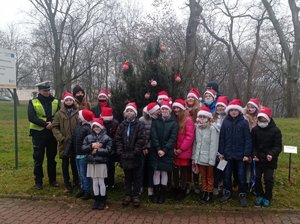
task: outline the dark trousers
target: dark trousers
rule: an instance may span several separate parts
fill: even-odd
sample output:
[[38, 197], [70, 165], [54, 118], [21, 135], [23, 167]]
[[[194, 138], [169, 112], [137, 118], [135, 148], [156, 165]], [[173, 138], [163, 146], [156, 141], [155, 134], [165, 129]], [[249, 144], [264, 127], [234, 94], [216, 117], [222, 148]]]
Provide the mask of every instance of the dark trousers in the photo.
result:
[[186, 189], [187, 181], [189, 172], [189, 166], [176, 166], [173, 170], [173, 177], [174, 187], [177, 188]]
[[139, 166], [139, 167], [132, 169], [124, 169], [125, 181], [125, 187], [126, 195], [129, 196], [139, 196], [140, 194], [142, 183], [142, 179], [143, 171], [142, 166]]
[[[247, 192], [246, 181], [246, 168], [245, 163], [241, 160], [230, 160], [226, 161], [228, 162], [225, 168], [224, 172], [223, 185], [226, 191], [228, 191], [232, 192], [232, 176], [235, 171], [237, 172], [237, 177], [238, 181], [239, 193], [245, 193]], [[234, 169], [238, 169], [236, 170], [234, 171]]]
[[32, 135], [33, 150], [34, 168], [35, 183], [38, 184], [42, 184], [44, 175], [43, 172], [43, 164], [45, 152], [46, 152], [47, 162], [47, 172], [49, 180], [49, 183], [53, 183], [56, 182], [56, 163], [55, 159], [57, 152], [57, 142], [55, 138], [53, 136], [51, 132], [50, 134], [40, 135]]
[[68, 157], [64, 156], [62, 159], [62, 171], [63, 175], [64, 183], [66, 187], [71, 187], [70, 177], [69, 170], [69, 164], [71, 167], [73, 178], [73, 185], [75, 186], [79, 186], [79, 181], [78, 172], [76, 164], [76, 160], [75, 157]]
[[108, 158], [107, 165], [108, 172], [108, 176], [109, 177], [105, 178], [105, 184], [110, 188], [115, 185], [115, 163], [120, 161], [119, 160], [117, 154], [113, 154]]
[[153, 179], [154, 171], [150, 168], [149, 163], [149, 156], [146, 156], [143, 161], [143, 179], [142, 184], [143, 182], [143, 187], [147, 188], [150, 187], [152, 188], [153, 186]]
[[[265, 199], [271, 200], [272, 198], [272, 192], [274, 184], [274, 169], [270, 168], [258, 167], [256, 167], [256, 186], [255, 184], [257, 196], [261, 196], [267, 198]], [[262, 175], [264, 180], [264, 185], [265, 191], [263, 190], [262, 181]]]
[[216, 161], [216, 164], [214, 168], [214, 188], [218, 189], [221, 181], [222, 181], [223, 177], [223, 170], [222, 172], [219, 168], [218, 170], [217, 168], [219, 161]]

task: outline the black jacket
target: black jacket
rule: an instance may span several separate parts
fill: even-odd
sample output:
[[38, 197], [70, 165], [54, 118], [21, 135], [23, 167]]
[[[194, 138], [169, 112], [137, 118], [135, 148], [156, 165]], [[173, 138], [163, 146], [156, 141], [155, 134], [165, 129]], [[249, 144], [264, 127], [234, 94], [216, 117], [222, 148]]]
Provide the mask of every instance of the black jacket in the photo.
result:
[[[277, 167], [278, 156], [282, 150], [282, 137], [280, 129], [276, 126], [276, 125], [272, 118], [269, 124], [266, 128], [261, 128], [257, 126], [253, 128], [251, 134], [252, 134], [253, 148], [253, 155], [258, 157], [259, 161], [257, 162], [257, 166], [260, 167], [266, 167], [276, 169]], [[267, 155], [271, 155], [272, 156], [272, 160], [271, 161], [267, 161]]]
[[87, 135], [91, 134], [91, 127], [89, 123], [84, 123], [86, 124], [78, 124], [75, 129], [74, 133], [72, 137], [72, 146], [75, 150], [76, 155], [84, 155], [86, 154], [84, 150], [82, 150], [82, 147], [84, 139]]
[[118, 154], [120, 157], [121, 166], [125, 169], [131, 169], [139, 167], [142, 165], [143, 158], [143, 154], [142, 151], [145, 144], [145, 137], [144, 133], [143, 124], [136, 119], [132, 122], [130, 122], [130, 134], [128, 137], [127, 134], [129, 123], [128, 121], [124, 120], [119, 126], [116, 133], [115, 138], [116, 149]]
[[[108, 157], [109, 156], [111, 151], [112, 141], [110, 137], [106, 134], [106, 130], [104, 129], [98, 134], [93, 131], [92, 132], [92, 133], [85, 137], [82, 147], [82, 149], [87, 155], [87, 163], [92, 164], [100, 164], [107, 163]], [[92, 147], [92, 143], [96, 143], [97, 142], [104, 144], [101, 148], [97, 149], [96, 155], [92, 155], [92, 151], [93, 151]]]

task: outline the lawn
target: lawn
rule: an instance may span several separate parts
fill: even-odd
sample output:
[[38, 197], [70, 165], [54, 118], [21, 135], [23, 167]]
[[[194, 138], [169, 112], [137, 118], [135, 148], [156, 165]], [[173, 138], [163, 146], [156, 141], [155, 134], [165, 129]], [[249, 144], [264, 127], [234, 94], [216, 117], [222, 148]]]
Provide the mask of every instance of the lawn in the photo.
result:
[[[58, 197], [62, 196], [71, 198], [74, 195], [66, 195], [64, 192], [61, 168], [61, 161], [57, 157], [57, 178], [60, 185], [59, 189], [50, 188], [46, 183], [43, 190], [36, 192], [34, 188], [33, 173], [32, 145], [29, 133], [29, 124], [27, 120], [27, 102], [23, 103], [17, 108], [18, 112], [18, 156], [19, 168], [15, 170], [15, 152], [14, 137], [13, 104], [10, 102], [0, 102], [0, 123], [1, 127], [0, 132], [0, 195], [9, 196], [15, 195], [26, 196], [39, 196]], [[300, 209], [300, 159], [298, 154], [292, 154], [291, 184], [288, 180], [289, 154], [281, 153], [279, 160], [279, 167], [276, 172], [276, 180], [274, 190], [274, 198], [272, 208], [285, 208]], [[284, 145], [291, 145], [300, 147], [300, 119], [275, 119], [275, 121], [282, 131]], [[123, 195], [122, 172], [118, 166], [116, 175], [117, 187], [113, 192], [109, 192], [109, 200], [120, 200]], [[176, 202], [179, 207], [186, 205], [198, 205], [198, 196], [194, 194], [190, 194], [183, 202]], [[238, 206], [238, 200], [232, 200], [228, 203], [224, 205], [220, 205], [218, 200], [208, 206], [212, 208], [219, 207]], [[170, 199], [166, 202], [174, 207], [174, 202]], [[253, 203], [255, 197], [252, 195], [250, 198], [250, 203]], [[144, 201], [146, 201], [146, 195], [143, 195]], [[44, 182], [47, 183], [47, 178], [44, 178]], [[43, 171], [46, 171], [45, 166]]]

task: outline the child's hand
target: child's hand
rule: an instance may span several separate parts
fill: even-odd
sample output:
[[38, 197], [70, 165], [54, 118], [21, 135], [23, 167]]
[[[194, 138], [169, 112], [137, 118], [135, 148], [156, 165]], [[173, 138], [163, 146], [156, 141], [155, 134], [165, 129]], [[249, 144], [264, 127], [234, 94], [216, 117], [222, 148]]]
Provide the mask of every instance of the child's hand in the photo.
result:
[[243, 158], [243, 162], [248, 162], [249, 161], [249, 157], [245, 156]]
[[94, 148], [92, 152], [93, 155], [95, 155], [97, 151], [97, 148]]
[[223, 160], [224, 158], [225, 157], [221, 154], [219, 154], [218, 158], [220, 159], [218, 160]]
[[195, 164], [195, 160], [192, 160], [192, 165], [194, 165]]
[[143, 153], [145, 157], [149, 152], [149, 150], [147, 148], [143, 150]]
[[272, 159], [272, 155], [267, 155], [267, 160], [270, 162]]
[[258, 161], [259, 161], [259, 158], [255, 156], [254, 156], [253, 160]]
[[162, 157], [166, 154], [165, 153], [163, 150], [159, 150], [158, 152], [158, 156], [161, 157]]

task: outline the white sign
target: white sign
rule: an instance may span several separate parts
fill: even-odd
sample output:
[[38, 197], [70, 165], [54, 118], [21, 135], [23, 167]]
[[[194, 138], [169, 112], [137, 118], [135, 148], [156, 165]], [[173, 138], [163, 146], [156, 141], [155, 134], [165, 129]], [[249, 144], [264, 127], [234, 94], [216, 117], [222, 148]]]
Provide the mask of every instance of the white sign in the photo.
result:
[[290, 153], [297, 154], [297, 147], [295, 146], [284, 146], [284, 153]]
[[11, 51], [11, 50], [0, 48], [0, 88], [16, 88], [16, 56], [15, 52]]
[[224, 170], [227, 164], [227, 161], [223, 159], [221, 160], [220, 161], [218, 165], [217, 168], [218, 169], [222, 171], [224, 171]]

